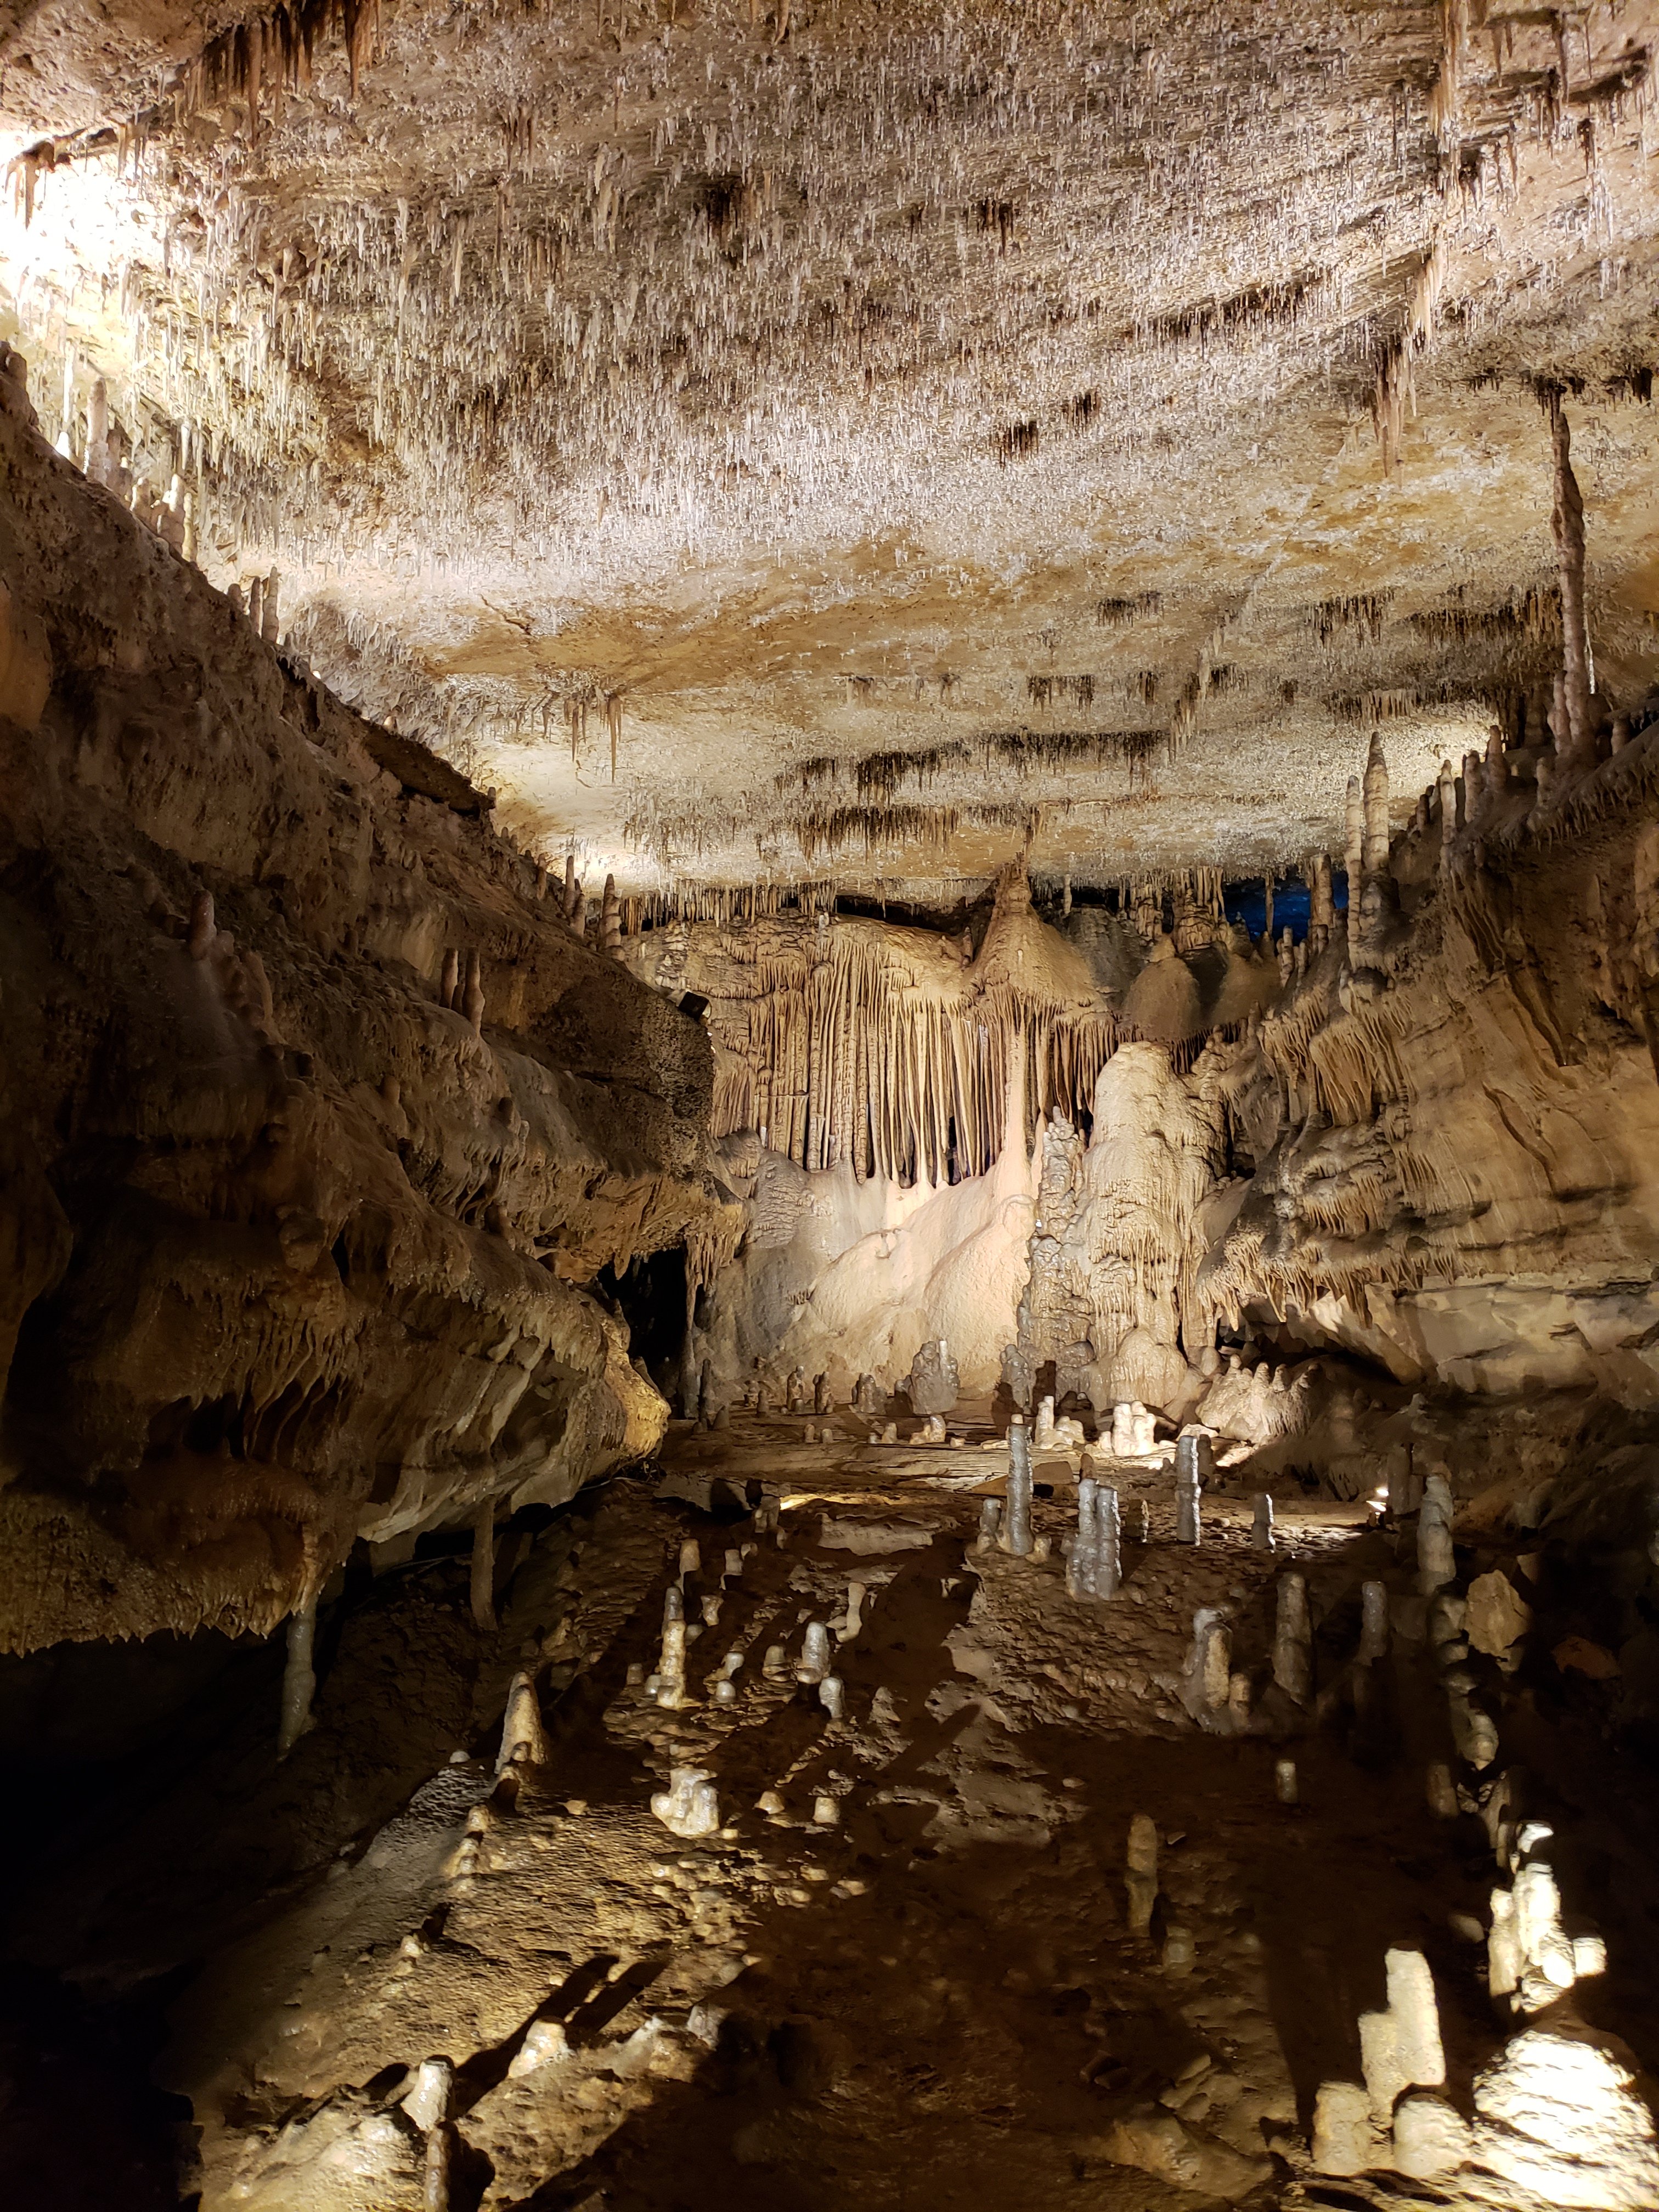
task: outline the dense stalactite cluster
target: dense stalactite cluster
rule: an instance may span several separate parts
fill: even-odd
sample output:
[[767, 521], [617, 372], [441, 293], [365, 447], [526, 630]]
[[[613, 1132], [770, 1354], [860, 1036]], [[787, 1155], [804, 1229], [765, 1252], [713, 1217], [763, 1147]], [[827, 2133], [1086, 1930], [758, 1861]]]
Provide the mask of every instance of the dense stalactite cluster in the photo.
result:
[[[1648, 374], [1614, 246], [1637, 207], [1650, 60], [1646, 20], [1585, 23], [1564, 46], [1545, 20], [1506, 15], [1489, 40], [1456, 9], [1268, 24], [1254, 9], [1159, 32], [1105, 4], [1057, 28], [1000, 7], [962, 22], [911, 9], [849, 44], [839, 17], [608, 23], [555, 10], [533, 45], [501, 15], [306, 5], [253, 12], [198, 46], [80, 58], [89, 71], [128, 71], [110, 128], [34, 140], [14, 167], [21, 237], [7, 266], [46, 433], [88, 459], [99, 390], [147, 506], [176, 514], [216, 580], [283, 573], [285, 618], [325, 674], [510, 796], [521, 835], [546, 837], [542, 761], [567, 723], [570, 795], [616, 787], [583, 834], [625, 895], [687, 872], [744, 880], [753, 855], [788, 872], [826, 844], [864, 858], [865, 828], [761, 804], [763, 781], [822, 755], [822, 703], [842, 696], [856, 756], [939, 753], [1012, 746], [1028, 811], [981, 814], [945, 759], [922, 826], [903, 813], [870, 826], [866, 882], [897, 874], [906, 833], [984, 873], [1030, 832], [1054, 861], [1098, 829], [1121, 854], [1198, 802], [1224, 737], [1291, 744], [1305, 776], [1329, 703], [1410, 696], [1419, 727], [1442, 708], [1481, 714], [1533, 681], [1535, 639], [1490, 634], [1490, 665], [1447, 661], [1479, 623], [1439, 574], [1331, 575], [1308, 599], [1329, 680], [1289, 688], [1277, 667], [1299, 611], [1276, 599], [1281, 509], [1248, 554], [1263, 418], [1316, 425], [1374, 392], [1386, 463], [1453, 425], [1469, 377], [1512, 397], [1528, 379], [1641, 401]], [[798, 576], [801, 611], [760, 688], [716, 676], [720, 799], [687, 811], [672, 757], [710, 741], [685, 713], [687, 658], [638, 613], [686, 560], [708, 574], [715, 630]], [[1225, 569], [1140, 532], [1009, 596], [1030, 516], [1050, 544], [1089, 511], [1132, 516], [1167, 491]], [[1571, 309], [1543, 316], [1497, 255], [1488, 202], [1543, 249], [1583, 198], [1601, 273]], [[887, 645], [849, 679], [841, 638], [811, 634], [842, 592], [813, 573], [830, 544], [845, 549]], [[1530, 589], [1536, 556], [1498, 535], [1477, 558], [1477, 609]], [[1234, 865], [1280, 862], [1308, 842], [1309, 821], [1238, 835]], [[1618, 602], [1590, 612], [1619, 653], [1646, 647]], [[1078, 790], [1079, 770], [1127, 760], [1133, 789]], [[564, 638], [568, 602], [603, 610], [596, 634]], [[941, 707], [971, 721], [945, 742], [921, 725]], [[113, 269], [105, 204], [133, 213]], [[960, 557], [965, 518], [985, 532], [984, 556]], [[732, 765], [763, 730], [765, 774]], [[410, 621], [414, 580], [441, 619]], [[860, 805], [911, 803], [872, 785]]]

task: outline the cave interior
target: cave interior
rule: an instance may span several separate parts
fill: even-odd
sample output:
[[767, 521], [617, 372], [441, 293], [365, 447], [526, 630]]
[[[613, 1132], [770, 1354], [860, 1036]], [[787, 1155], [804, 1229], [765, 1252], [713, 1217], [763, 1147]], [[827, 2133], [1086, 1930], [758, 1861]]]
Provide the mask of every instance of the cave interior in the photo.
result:
[[0, 1735], [14, 1782], [0, 1835], [0, 2196], [44, 2212], [1656, 2212], [1659, 2196], [1659, 6], [1655, 0], [0, 0]]

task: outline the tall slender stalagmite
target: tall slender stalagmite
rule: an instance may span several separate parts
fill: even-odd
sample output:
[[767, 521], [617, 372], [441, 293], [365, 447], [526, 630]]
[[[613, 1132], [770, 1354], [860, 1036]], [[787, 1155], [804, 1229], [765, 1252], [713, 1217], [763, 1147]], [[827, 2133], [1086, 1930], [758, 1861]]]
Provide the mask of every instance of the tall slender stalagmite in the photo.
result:
[[1379, 732], [1373, 732], [1363, 784], [1362, 873], [1368, 877], [1387, 870], [1389, 841], [1389, 775]]
[[1351, 933], [1357, 922], [1359, 910], [1359, 896], [1364, 865], [1364, 808], [1362, 783], [1358, 776], [1350, 776], [1346, 786], [1345, 822], [1345, 863], [1347, 875], [1348, 918]]
[[1584, 603], [1585, 544], [1582, 495], [1571, 462], [1571, 434], [1561, 396], [1558, 392], [1549, 401], [1555, 495], [1551, 522], [1557, 550], [1563, 638], [1563, 664], [1568, 760], [1560, 764], [1585, 765], [1592, 745], [1590, 662]]

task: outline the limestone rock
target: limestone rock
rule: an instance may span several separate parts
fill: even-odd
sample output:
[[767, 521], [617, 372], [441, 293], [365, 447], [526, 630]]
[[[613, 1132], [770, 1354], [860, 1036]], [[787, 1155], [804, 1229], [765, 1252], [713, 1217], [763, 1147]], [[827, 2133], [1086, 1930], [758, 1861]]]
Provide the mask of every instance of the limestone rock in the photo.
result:
[[1150, 2112], [1127, 2116], [1115, 2125], [1104, 2140], [1105, 2154], [1115, 2163], [1133, 2166], [1199, 2196], [1228, 2202], [1246, 2195], [1271, 2176], [1273, 2164], [1265, 2155], [1255, 2160], [1187, 2127], [1174, 2114]]
[[1503, 1573], [1494, 1570], [1474, 1579], [1468, 1587], [1466, 1632], [1472, 1647], [1493, 1657], [1502, 1657], [1530, 1631], [1533, 1613]]

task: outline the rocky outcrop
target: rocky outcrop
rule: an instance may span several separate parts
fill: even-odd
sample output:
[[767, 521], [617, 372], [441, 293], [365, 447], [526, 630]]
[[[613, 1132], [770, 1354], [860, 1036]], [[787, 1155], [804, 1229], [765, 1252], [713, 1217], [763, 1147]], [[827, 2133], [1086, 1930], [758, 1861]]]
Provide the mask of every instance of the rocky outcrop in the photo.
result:
[[616, 1316], [582, 1288], [604, 1265], [719, 1232], [728, 1212], [708, 1171], [709, 1047], [699, 1025], [571, 934], [537, 866], [495, 833], [486, 799], [421, 748], [361, 720], [277, 654], [235, 605], [43, 442], [18, 411], [0, 417], [0, 1374], [6, 1381], [0, 1444], [0, 1646], [173, 1629], [264, 1630], [314, 1594], [355, 1541], [476, 1516], [490, 1499], [559, 1501], [595, 1473], [650, 1449], [666, 1416]]
[[[1659, 751], [1650, 728], [1547, 807], [1500, 757], [1498, 793], [1481, 801], [1480, 836], [1413, 831], [1398, 842], [1390, 873], [1366, 886], [1379, 920], [1352, 963], [1334, 945], [1233, 1054], [1224, 1087], [1237, 1146], [1255, 1172], [1203, 1279], [1221, 1313], [1276, 1315], [1310, 1340], [1340, 1345], [1382, 1364], [1400, 1380], [1495, 1395], [1540, 1386], [1591, 1386], [1627, 1405], [1650, 1405], [1659, 1394], [1659, 1086], [1655, 1081], [1653, 1012], [1659, 966]], [[1407, 922], [1400, 911], [1401, 891], [1421, 900]]]

